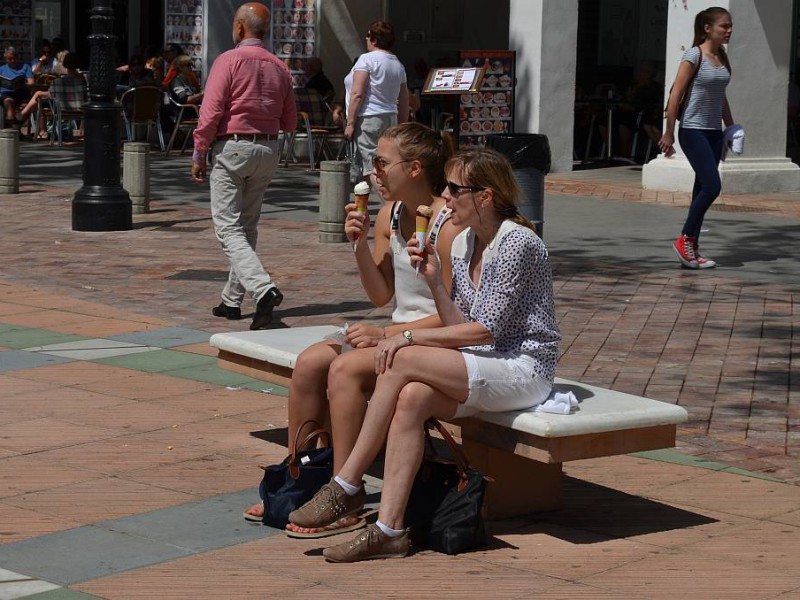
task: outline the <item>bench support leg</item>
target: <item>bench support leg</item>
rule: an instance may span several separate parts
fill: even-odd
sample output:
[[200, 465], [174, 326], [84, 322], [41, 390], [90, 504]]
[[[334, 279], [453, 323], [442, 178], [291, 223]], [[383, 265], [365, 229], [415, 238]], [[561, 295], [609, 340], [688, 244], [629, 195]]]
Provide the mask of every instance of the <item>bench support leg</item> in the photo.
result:
[[480, 472], [493, 478], [495, 482], [489, 483], [485, 504], [484, 514], [487, 519], [499, 519], [519, 516], [537, 512], [555, 510], [561, 507], [562, 485], [562, 463], [543, 463], [462, 439], [463, 449], [474, 467]]

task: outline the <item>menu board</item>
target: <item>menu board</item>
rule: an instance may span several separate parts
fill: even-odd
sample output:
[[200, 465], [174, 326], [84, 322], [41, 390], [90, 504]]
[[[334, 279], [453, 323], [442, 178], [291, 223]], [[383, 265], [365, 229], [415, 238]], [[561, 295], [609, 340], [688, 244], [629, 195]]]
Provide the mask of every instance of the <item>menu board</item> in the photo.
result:
[[515, 51], [461, 51], [459, 60], [463, 68], [485, 68], [485, 76], [477, 92], [460, 96], [458, 116], [459, 147], [485, 144], [486, 135], [497, 133], [512, 133], [514, 129], [514, 92], [515, 70]]
[[274, 54], [283, 60], [290, 69], [294, 86], [301, 87], [306, 84], [305, 64], [308, 59], [316, 55], [317, 45], [317, 0], [274, 0], [272, 16], [272, 42]]
[[[32, 0], [0, 0], [0, 48], [4, 49], [9, 46], [13, 46], [17, 50], [17, 63], [31, 63], [33, 59], [32, 38]], [[0, 63], [4, 63], [1, 53], [0, 55]]]
[[485, 69], [481, 67], [477, 68], [435, 68], [430, 71], [423, 87], [423, 93], [454, 93], [475, 92], [479, 89]]
[[183, 48], [185, 54], [192, 58], [192, 68], [201, 78], [203, 67], [203, 0], [167, 0], [166, 9], [165, 44], [173, 43], [178, 44]]

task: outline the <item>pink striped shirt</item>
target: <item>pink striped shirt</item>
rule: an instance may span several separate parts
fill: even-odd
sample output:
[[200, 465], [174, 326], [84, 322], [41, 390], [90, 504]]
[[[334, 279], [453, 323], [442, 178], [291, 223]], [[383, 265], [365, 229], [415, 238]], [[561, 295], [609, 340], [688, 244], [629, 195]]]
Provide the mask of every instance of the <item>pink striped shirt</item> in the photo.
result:
[[296, 107], [291, 78], [288, 68], [258, 40], [249, 38], [240, 42], [237, 47], [218, 56], [214, 62], [207, 81], [198, 124], [194, 132], [194, 162], [203, 162], [210, 146], [217, 137], [230, 134], [277, 134], [280, 130], [293, 131], [296, 127]]

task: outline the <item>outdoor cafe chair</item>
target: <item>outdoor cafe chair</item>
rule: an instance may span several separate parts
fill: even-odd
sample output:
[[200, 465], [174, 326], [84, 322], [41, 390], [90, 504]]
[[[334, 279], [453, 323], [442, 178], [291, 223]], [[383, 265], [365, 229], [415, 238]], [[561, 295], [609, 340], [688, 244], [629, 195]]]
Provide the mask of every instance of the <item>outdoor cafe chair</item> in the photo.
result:
[[[332, 124], [332, 114], [330, 108], [319, 93], [312, 89], [298, 88], [294, 90], [296, 100], [298, 120], [297, 130], [288, 133], [288, 138], [286, 142], [285, 166], [288, 166], [290, 160], [296, 160], [294, 149], [298, 134], [305, 135], [308, 154], [311, 170], [315, 170], [318, 159], [324, 156], [330, 156], [334, 153], [329, 143], [332, 139], [344, 146], [344, 138], [342, 128]], [[336, 153], [337, 157], [341, 153]]]
[[49, 88], [51, 109], [53, 117], [52, 122], [53, 126], [50, 144], [54, 143], [57, 136], [59, 146], [63, 146], [63, 124], [69, 124], [76, 125], [75, 121], [80, 120], [82, 125], [84, 114], [83, 105], [88, 102], [86, 82], [68, 77], [61, 77], [52, 81]]
[[146, 141], [150, 139], [151, 126], [155, 125], [158, 136], [160, 150], [165, 151], [164, 136], [159, 117], [159, 113], [164, 99], [164, 92], [157, 86], [141, 86], [132, 88], [123, 93], [120, 99], [123, 108], [122, 112], [128, 141], [133, 141], [139, 136], [135, 135], [138, 127], [146, 126]]
[[178, 109], [178, 111], [174, 127], [164, 154], [169, 154], [173, 146], [179, 130], [183, 128], [187, 131], [181, 147], [181, 154], [183, 154], [193, 131], [197, 127], [200, 107], [193, 104], [182, 104], [170, 96], [169, 100], [172, 105]]

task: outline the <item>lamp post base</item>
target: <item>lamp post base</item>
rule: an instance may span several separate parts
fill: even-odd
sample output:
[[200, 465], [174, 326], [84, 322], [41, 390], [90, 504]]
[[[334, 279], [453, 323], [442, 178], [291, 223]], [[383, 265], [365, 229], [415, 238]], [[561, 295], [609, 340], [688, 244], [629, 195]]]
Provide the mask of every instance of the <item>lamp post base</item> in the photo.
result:
[[132, 203], [128, 193], [121, 187], [97, 186], [84, 186], [76, 192], [72, 202], [72, 229], [76, 231], [120, 231], [132, 229]]

